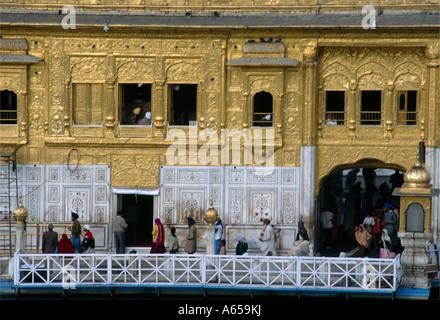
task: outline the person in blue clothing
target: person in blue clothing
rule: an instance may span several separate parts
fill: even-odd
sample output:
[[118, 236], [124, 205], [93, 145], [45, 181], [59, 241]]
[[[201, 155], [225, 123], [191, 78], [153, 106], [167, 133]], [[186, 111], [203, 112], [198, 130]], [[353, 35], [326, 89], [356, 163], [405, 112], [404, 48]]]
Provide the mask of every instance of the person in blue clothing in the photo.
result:
[[248, 245], [245, 237], [244, 236], [240, 236], [237, 241], [236, 250], [236, 255], [247, 255]]
[[68, 227], [68, 230], [71, 231], [71, 240], [74, 247], [78, 253], [83, 253], [84, 249], [82, 248], [80, 236], [81, 234], [81, 226], [78, 220], [79, 217], [77, 213], [73, 212], [71, 214], [73, 224], [72, 227]]
[[216, 254], [220, 254], [220, 250], [219, 245], [222, 239], [223, 230], [223, 226], [222, 221], [219, 217], [215, 224], [215, 238]]

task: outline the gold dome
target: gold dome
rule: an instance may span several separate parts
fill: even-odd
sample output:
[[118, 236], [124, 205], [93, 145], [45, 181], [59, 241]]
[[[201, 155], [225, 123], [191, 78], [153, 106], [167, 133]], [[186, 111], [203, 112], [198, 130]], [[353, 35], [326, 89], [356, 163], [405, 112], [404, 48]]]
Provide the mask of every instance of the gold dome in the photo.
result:
[[21, 202], [22, 202], [21, 195], [20, 196], [20, 201], [18, 207], [14, 210], [13, 217], [14, 215], [14, 220], [17, 221], [17, 224], [23, 224], [25, 223], [28, 216], [28, 210], [23, 206]]
[[210, 226], [214, 226], [219, 216], [218, 212], [213, 207], [213, 200], [211, 196], [210, 204], [210, 208], [207, 209], [204, 215], [204, 219], [208, 224]]
[[429, 187], [430, 185], [429, 183], [431, 179], [430, 173], [426, 170], [423, 164], [419, 162], [417, 162], [412, 168], [405, 173], [404, 178], [404, 183], [406, 187], [420, 188]]

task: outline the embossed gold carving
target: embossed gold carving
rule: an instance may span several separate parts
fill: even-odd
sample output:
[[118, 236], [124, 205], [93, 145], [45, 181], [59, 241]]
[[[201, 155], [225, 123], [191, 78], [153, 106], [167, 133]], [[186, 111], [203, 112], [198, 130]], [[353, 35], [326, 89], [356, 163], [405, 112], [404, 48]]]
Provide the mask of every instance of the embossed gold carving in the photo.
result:
[[[404, 170], [410, 167], [415, 158], [408, 157], [407, 154], [413, 154], [420, 137], [425, 137], [425, 121], [426, 113], [429, 109], [425, 102], [427, 98], [424, 85], [428, 80], [425, 53], [422, 47], [404, 48], [366, 48], [327, 47], [321, 49], [319, 58], [320, 72], [321, 101], [325, 100], [324, 94], [326, 90], [345, 90], [348, 96], [346, 102], [347, 132], [340, 126], [326, 126], [322, 119], [317, 151], [317, 189], [321, 179], [341, 164], [353, 164], [364, 159], [375, 159], [383, 162], [383, 167], [399, 167]], [[383, 91], [382, 102], [382, 126], [366, 126], [359, 123], [360, 101], [360, 94], [361, 90], [379, 90]], [[397, 103], [397, 92], [403, 90], [416, 90], [420, 96], [418, 103], [418, 126], [398, 126], [396, 121]], [[431, 133], [433, 138], [438, 136], [438, 130], [432, 129]], [[433, 113], [438, 117], [438, 107]], [[337, 149], [331, 146], [339, 145]]]
[[[342, 37], [330, 31], [320, 34], [289, 30], [280, 32], [282, 43], [246, 45], [247, 40], [269, 36], [269, 32], [260, 33], [252, 30], [221, 31], [217, 30], [195, 32], [181, 29], [171, 32], [157, 32], [153, 30], [126, 32], [115, 27], [103, 37], [103, 31], [78, 30], [68, 34], [61, 30], [27, 31], [29, 54], [45, 59], [41, 64], [29, 66], [29, 82], [24, 74], [9, 71], [2, 65], [0, 75], [0, 87], [21, 90], [21, 96], [29, 111], [16, 135], [29, 135], [28, 145], [24, 147], [20, 161], [28, 164], [30, 149], [40, 149], [40, 161], [48, 163], [60, 162], [73, 146], [90, 153], [103, 154], [124, 144], [128, 136], [139, 140], [124, 148], [124, 157], [98, 160], [112, 166], [112, 176], [119, 185], [157, 185], [158, 177], [151, 180], [156, 182], [142, 182], [139, 177], [154, 169], [141, 170], [142, 157], [150, 160], [157, 156], [163, 157], [167, 146], [164, 140], [168, 127], [167, 121], [168, 85], [176, 82], [197, 84], [199, 88], [197, 115], [199, 129], [240, 129], [252, 127], [250, 116], [253, 95], [263, 89], [272, 93], [276, 117], [275, 125], [278, 147], [275, 154], [275, 164], [281, 166], [300, 166], [300, 145], [316, 146], [316, 185], [335, 168], [343, 164], [352, 164], [364, 159], [375, 159], [390, 167], [409, 168], [413, 159], [407, 159], [420, 139], [425, 139], [427, 146], [438, 146], [439, 142], [439, 44], [427, 33], [421, 33], [421, 40], [414, 40], [412, 35], [403, 30], [396, 31], [394, 38], [372, 39], [361, 33], [349, 32]], [[119, 128], [119, 85], [124, 83], [151, 83], [152, 126], [148, 128]], [[99, 101], [100, 118], [99, 127], [73, 125], [74, 118], [73, 105], [75, 84], [98, 84], [102, 86], [102, 95]], [[360, 90], [379, 89], [383, 91], [383, 122], [381, 126], [369, 127], [360, 125], [358, 115]], [[419, 124], [412, 127], [398, 127], [395, 119], [396, 93], [400, 90], [417, 90], [420, 94]], [[346, 125], [328, 127], [322, 116], [323, 96], [326, 90], [346, 90]], [[226, 66], [229, 60], [251, 57], [286, 57], [300, 62], [296, 68], [270, 68]], [[267, 1], [212, 1], [202, 4], [208, 8], [233, 6], [237, 10], [248, 8], [266, 9]], [[172, 11], [198, 7], [192, 2], [160, 0], [157, 5]], [[122, 10], [144, 10], [148, 4], [130, 1], [109, 0], [105, 4], [111, 4]], [[4, 28], [2, 32], [6, 36], [16, 37], [23, 31]], [[99, 9], [99, 3], [92, 0], [71, 1], [77, 4], [86, 4]], [[288, 6], [294, 6], [294, 2], [281, 2], [272, 5]], [[91, 164], [98, 159], [82, 159], [82, 164]], [[134, 160], [137, 164], [134, 171], [129, 169]], [[425, 1], [411, 1], [423, 6]], [[342, 6], [350, 1], [338, 1]], [[145, 150], [154, 151], [154, 157]], [[391, 0], [380, 3], [391, 4]], [[41, 5], [32, 2], [33, 7]]]
[[129, 154], [127, 155], [112, 155], [111, 160], [111, 167], [112, 165], [111, 175], [112, 185], [119, 187], [158, 187], [159, 171], [159, 162], [158, 157], [144, 154]]

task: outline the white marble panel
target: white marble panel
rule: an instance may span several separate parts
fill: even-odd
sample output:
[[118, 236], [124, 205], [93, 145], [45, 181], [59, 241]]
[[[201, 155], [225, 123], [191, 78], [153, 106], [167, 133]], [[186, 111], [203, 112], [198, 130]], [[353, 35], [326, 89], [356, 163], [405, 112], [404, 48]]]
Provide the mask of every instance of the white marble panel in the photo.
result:
[[199, 223], [204, 222], [203, 217], [203, 212], [207, 209], [206, 202], [206, 192], [205, 188], [200, 189], [196, 189], [181, 188], [179, 191], [180, 217], [180, 223], [186, 223], [189, 216]]
[[64, 200], [65, 216], [64, 221], [70, 221], [72, 212], [76, 213], [80, 216], [78, 220], [82, 222], [89, 221], [91, 217], [89, 216], [90, 212], [91, 204], [91, 188], [77, 187], [70, 186], [64, 188], [64, 194], [63, 198]]
[[[70, 212], [77, 211], [80, 215], [80, 222], [83, 226], [86, 222], [97, 230], [101, 248], [107, 248], [107, 233], [110, 216], [110, 167], [101, 165], [79, 166], [75, 167], [64, 165], [19, 165], [17, 167], [18, 193], [22, 195], [22, 202], [29, 212], [28, 222], [29, 232], [37, 232], [31, 225], [36, 223], [43, 225], [50, 223], [71, 223]], [[11, 207], [13, 211], [17, 206], [15, 187], [12, 192]], [[0, 165], [0, 181], [7, 170], [6, 166]], [[4, 200], [0, 199], [0, 210]], [[3, 191], [3, 187], [0, 183], [0, 191]]]
[[248, 189], [248, 199], [250, 202], [250, 213], [247, 218], [247, 222], [252, 224], [255, 223], [261, 223], [261, 219], [270, 219], [273, 223], [277, 223], [277, 215], [275, 211], [276, 203], [276, 190], [260, 189]]
[[[290, 228], [290, 234], [286, 231], [280, 239], [281, 250], [289, 251], [294, 236], [299, 214], [299, 199], [300, 167], [277, 167], [268, 174], [264, 174], [255, 167], [249, 166], [224, 166], [220, 167], [192, 166], [185, 167], [161, 166], [161, 189], [158, 201], [158, 216], [169, 225], [186, 227], [186, 218], [190, 212], [196, 219], [198, 227], [207, 225], [203, 220], [203, 213], [209, 206], [209, 200], [212, 195], [214, 207], [219, 213], [225, 226], [241, 228], [246, 226], [249, 230], [259, 230], [261, 226], [260, 218], [270, 218], [273, 224], [279, 225], [283, 228]], [[258, 239], [259, 232], [253, 231], [249, 234], [252, 242]], [[232, 240], [228, 237], [227, 242]]]
[[229, 219], [223, 219], [224, 221], [228, 221], [233, 224], [238, 224], [242, 223], [242, 213], [244, 212], [243, 205], [243, 192], [242, 188], [229, 188], [229, 193], [227, 203], [228, 203], [228, 207], [226, 211], [229, 212]]

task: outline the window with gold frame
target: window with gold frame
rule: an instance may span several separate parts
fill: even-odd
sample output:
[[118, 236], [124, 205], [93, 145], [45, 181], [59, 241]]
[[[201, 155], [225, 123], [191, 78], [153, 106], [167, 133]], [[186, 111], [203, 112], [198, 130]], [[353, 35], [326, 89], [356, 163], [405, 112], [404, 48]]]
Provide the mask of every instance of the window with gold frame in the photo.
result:
[[323, 122], [327, 125], [344, 125], [346, 120], [346, 92], [342, 90], [326, 90], [324, 96], [324, 101], [325, 105], [323, 115]]
[[198, 89], [197, 84], [182, 84], [177, 83], [173, 84], [168, 84], [168, 104], [167, 108], [168, 120], [169, 125], [174, 126], [188, 126], [196, 122], [197, 118], [197, 101]]
[[75, 125], [101, 125], [103, 122], [104, 98], [104, 85], [100, 83], [73, 83], [73, 102], [72, 107], [73, 121]]
[[273, 98], [271, 93], [264, 91], [260, 91], [255, 94], [253, 98], [252, 126], [257, 127], [268, 127], [266, 126], [272, 127], [274, 119], [273, 104]]
[[0, 90], [0, 124], [17, 124], [18, 119], [17, 100], [17, 96], [15, 92], [8, 90]]
[[418, 90], [403, 90], [398, 92], [397, 99], [397, 125], [417, 125], [418, 101]]
[[119, 123], [122, 125], [136, 125], [143, 124], [142, 119], [144, 119], [148, 112], [150, 115], [150, 125], [151, 123], [151, 106], [152, 88], [152, 84], [146, 83], [119, 83], [119, 102], [118, 113]]
[[382, 92], [381, 90], [363, 90], [359, 93], [361, 94], [360, 99], [360, 109], [359, 120], [361, 125], [382, 125]]

